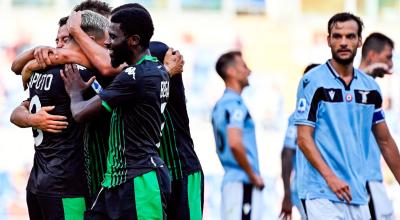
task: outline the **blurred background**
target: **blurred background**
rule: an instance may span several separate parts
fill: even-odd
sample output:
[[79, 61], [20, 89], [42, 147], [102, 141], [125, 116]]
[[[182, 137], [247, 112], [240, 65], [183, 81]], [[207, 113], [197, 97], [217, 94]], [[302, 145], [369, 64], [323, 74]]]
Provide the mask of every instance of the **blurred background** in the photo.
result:
[[[222, 94], [225, 85], [214, 70], [216, 60], [220, 54], [232, 49], [241, 50], [248, 65], [252, 70], [250, 85], [243, 93], [245, 101], [256, 123], [258, 148], [262, 175], [266, 184], [264, 191], [264, 219], [277, 219], [280, 211], [283, 192], [280, 156], [288, 117], [294, 109], [297, 85], [305, 66], [311, 63], [324, 63], [330, 56], [330, 50], [326, 43], [327, 29], [327, 22], [333, 14], [343, 11], [353, 12], [362, 17], [365, 24], [364, 38], [371, 32], [379, 31], [393, 39], [396, 45], [394, 55], [394, 74], [378, 80], [385, 100], [385, 113], [392, 134], [400, 145], [400, 86], [400, 55], [396, 48], [400, 43], [400, 32], [398, 28], [398, 22], [400, 18], [400, 0], [331, 0], [327, 1], [315, 0], [141, 0], [136, 2], [141, 3], [148, 8], [154, 20], [155, 34], [152, 39], [165, 42], [172, 47], [181, 51], [185, 59], [184, 78], [191, 128], [196, 150], [205, 172], [205, 200], [204, 219], [219, 220], [220, 188], [223, 171], [216, 154], [214, 140], [210, 120], [210, 113], [215, 102]], [[16, 55], [27, 49], [40, 45], [55, 46], [55, 39], [58, 27], [57, 23], [60, 18], [69, 14], [74, 5], [82, 2], [77, 0], [0, 0], [0, 26], [2, 30], [0, 36], [0, 213], [0, 219], [28, 219], [25, 198], [25, 187], [33, 159], [34, 148], [31, 130], [18, 128], [9, 122], [11, 111], [29, 96], [23, 91], [20, 77], [13, 74], [10, 69], [11, 63]], [[388, 193], [400, 218], [400, 188], [382, 160]], [[112, 7], [133, 1], [121, 0], [107, 0]], [[361, 55], [359, 51], [354, 65], [358, 66]], [[299, 219], [296, 212], [295, 219]]]

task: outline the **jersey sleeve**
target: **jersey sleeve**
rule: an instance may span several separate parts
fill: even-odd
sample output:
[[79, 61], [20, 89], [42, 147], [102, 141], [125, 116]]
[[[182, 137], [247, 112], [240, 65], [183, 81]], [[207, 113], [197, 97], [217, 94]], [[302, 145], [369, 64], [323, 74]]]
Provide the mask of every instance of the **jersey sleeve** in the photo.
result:
[[136, 75], [137, 67], [128, 67], [122, 72], [116, 76], [116, 77], [108, 87], [102, 90], [99, 94], [100, 98], [101, 98], [103, 107], [107, 109], [106, 110], [111, 112], [113, 108], [114, 108], [121, 104], [134, 99], [137, 93], [137, 80]]
[[292, 149], [294, 150], [296, 149], [297, 141], [297, 129], [295, 125], [294, 124], [294, 120], [291, 116], [288, 121], [288, 125], [285, 136], [284, 143], [284, 148]]
[[244, 122], [246, 118], [247, 113], [247, 109], [246, 109], [241, 105], [239, 103], [236, 103], [229, 105], [227, 109], [228, 117], [227, 127], [230, 128], [238, 128], [243, 129], [244, 126]]
[[315, 79], [312, 79], [309, 74], [301, 78], [299, 85], [298, 84], [296, 109], [294, 119], [294, 125], [306, 125], [310, 126], [315, 127], [317, 109], [318, 107], [318, 103], [316, 103], [316, 100], [313, 100], [316, 92], [315, 85]]
[[378, 84], [374, 81], [374, 82], [376, 89], [375, 91], [371, 93], [372, 99], [374, 103], [375, 108], [373, 116], [372, 125], [377, 124], [385, 121], [384, 110], [383, 112], [382, 103], [382, 97], [380, 88]]

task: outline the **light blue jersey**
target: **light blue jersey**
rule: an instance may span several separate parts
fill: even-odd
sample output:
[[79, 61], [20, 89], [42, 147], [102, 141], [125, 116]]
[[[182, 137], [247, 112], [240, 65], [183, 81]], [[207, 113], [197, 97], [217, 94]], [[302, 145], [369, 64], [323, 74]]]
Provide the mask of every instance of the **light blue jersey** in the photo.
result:
[[254, 123], [240, 95], [232, 90], [230, 89], [226, 89], [223, 95], [214, 107], [212, 114], [212, 122], [218, 156], [225, 171], [222, 185], [228, 182], [233, 182], [238, 181], [246, 183], [251, 183], [246, 173], [239, 165], [233, 155], [230, 146], [228, 145], [227, 130], [229, 128], [238, 128], [242, 130], [242, 139], [246, 152], [246, 156], [254, 173], [259, 174], [259, 165], [255, 134], [255, 128]]
[[[297, 109], [295, 115], [295, 125], [305, 125], [314, 127], [314, 141], [324, 160], [337, 176], [349, 184], [352, 197], [351, 204], [360, 205], [367, 205], [366, 176], [366, 171], [369, 167], [366, 162], [370, 142], [372, 125], [384, 121], [384, 115], [381, 107], [382, 101], [379, 87], [373, 78], [354, 68], [354, 77], [348, 86], [338, 75], [328, 61], [328, 62], [313, 69], [303, 77], [299, 84], [297, 98]], [[302, 174], [297, 177], [297, 184], [300, 198], [305, 199], [323, 198], [336, 202], [343, 202], [336, 197], [320, 174], [305, 158], [302, 153], [298, 155], [298, 160], [303, 160], [301, 170]]]
[[[288, 121], [288, 125], [285, 136], [284, 143], [284, 148], [292, 149], [293, 150], [298, 151], [297, 140], [297, 128], [295, 124], [294, 123], [294, 113], [289, 117]], [[293, 179], [291, 182], [291, 198], [292, 204], [296, 206], [297, 207], [301, 207], [301, 203], [299, 199], [297, 188], [296, 184], [295, 184], [297, 176], [298, 171], [297, 168], [296, 156], [294, 154], [293, 160], [294, 174]]]

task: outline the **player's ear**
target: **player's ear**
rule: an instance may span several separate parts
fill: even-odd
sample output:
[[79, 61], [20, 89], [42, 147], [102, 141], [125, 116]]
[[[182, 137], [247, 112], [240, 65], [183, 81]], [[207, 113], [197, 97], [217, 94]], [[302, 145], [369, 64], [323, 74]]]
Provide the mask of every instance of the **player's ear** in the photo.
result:
[[127, 42], [129, 46], [135, 46], [139, 45], [140, 41], [140, 36], [138, 35], [132, 35], [130, 36], [129, 36], [127, 40], [129, 42]]

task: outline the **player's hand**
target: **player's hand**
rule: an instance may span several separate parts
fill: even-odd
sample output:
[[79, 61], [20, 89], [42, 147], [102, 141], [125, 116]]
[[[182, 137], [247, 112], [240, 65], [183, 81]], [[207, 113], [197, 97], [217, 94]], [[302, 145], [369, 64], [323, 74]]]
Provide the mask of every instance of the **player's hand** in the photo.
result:
[[250, 180], [253, 185], [260, 190], [263, 190], [264, 186], [264, 183], [262, 177], [258, 175], [254, 174], [254, 176], [253, 174], [251, 178], [250, 176]]
[[352, 199], [352, 195], [351, 194], [349, 185], [344, 181], [335, 176], [331, 176], [325, 179], [329, 187], [336, 195], [340, 200], [345, 201], [348, 203], [350, 203]]
[[173, 48], [169, 48], [166, 54], [163, 62], [170, 76], [171, 77], [177, 74], [179, 74], [183, 72], [184, 61], [183, 57], [180, 53], [179, 51], [174, 51]]
[[49, 54], [52, 53], [56, 55], [56, 51], [55, 48], [50, 47], [46, 46], [39, 46], [35, 48], [33, 53], [34, 57], [38, 63], [43, 69], [50, 65], [52, 65], [52, 63], [49, 57]]
[[388, 65], [384, 63], [375, 63], [370, 65], [366, 68], [365, 72], [373, 77], [382, 77], [386, 74], [392, 74], [392, 70], [390, 70]]
[[76, 65], [77, 64], [65, 64], [64, 70], [60, 70], [60, 74], [64, 82], [65, 88], [70, 97], [71, 97], [74, 92], [78, 92], [82, 94], [93, 82], [95, 79], [94, 75], [92, 78], [91, 78], [86, 82], [84, 82], [82, 78]]
[[81, 23], [82, 17], [81, 19], [82, 13], [83, 12], [79, 11], [78, 12], [72, 11], [67, 21], [67, 28], [68, 32], [72, 35], [74, 35], [76, 32], [77, 31], [81, 29]]
[[34, 127], [40, 129], [40, 130], [52, 133], [58, 133], [62, 132], [62, 130], [67, 128], [68, 124], [67, 119], [67, 117], [59, 115], [52, 115], [48, 113], [48, 112], [52, 110], [56, 107], [54, 106], [47, 106], [40, 108], [40, 110], [34, 114], [30, 114], [30, 120], [33, 128]]
[[283, 200], [282, 203], [282, 208], [279, 217], [280, 218], [283, 220], [291, 220], [292, 218], [292, 204], [291, 200], [290, 195], [285, 195]]

